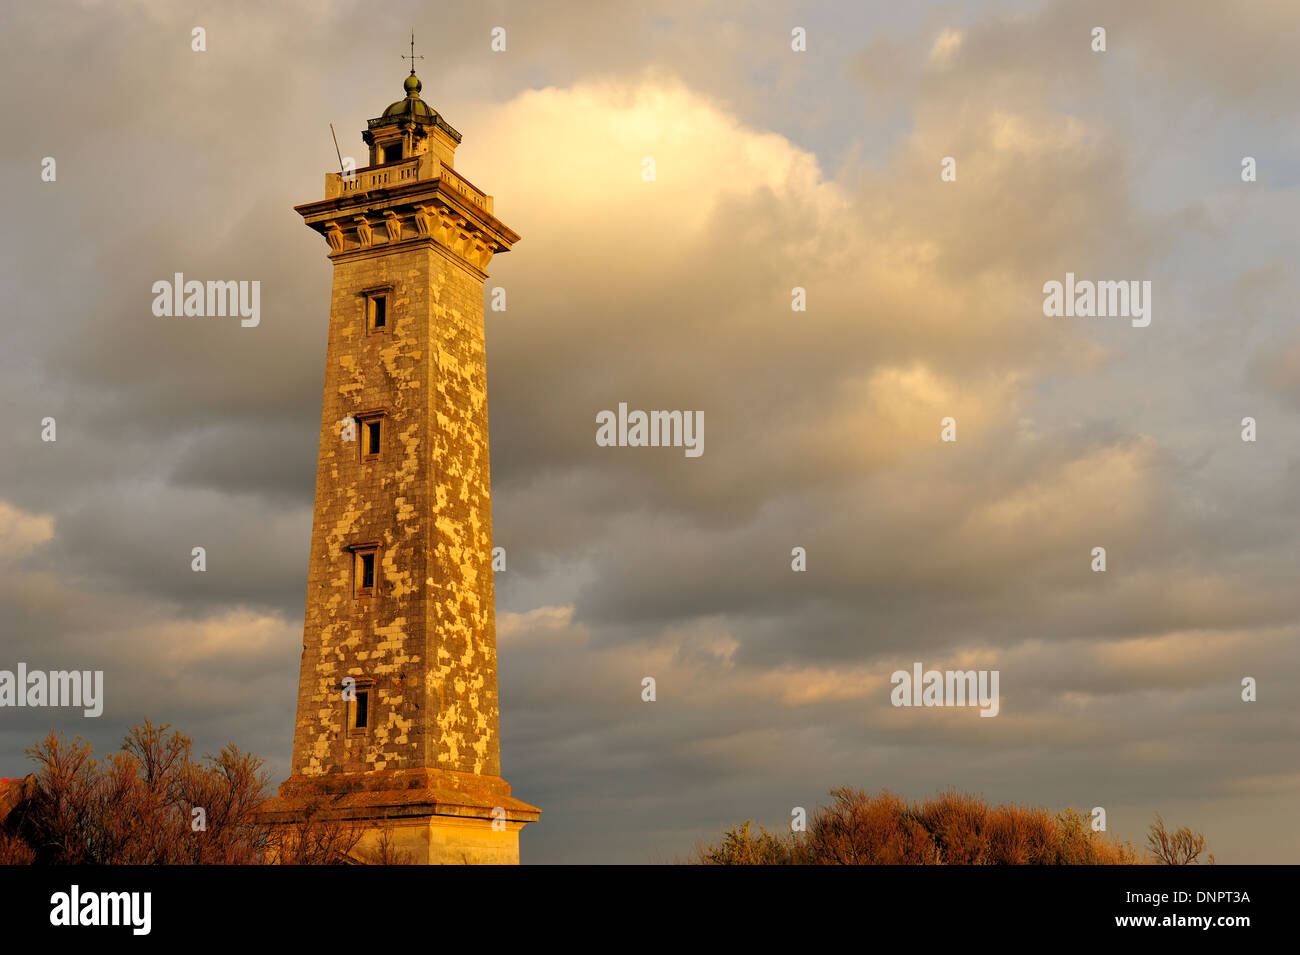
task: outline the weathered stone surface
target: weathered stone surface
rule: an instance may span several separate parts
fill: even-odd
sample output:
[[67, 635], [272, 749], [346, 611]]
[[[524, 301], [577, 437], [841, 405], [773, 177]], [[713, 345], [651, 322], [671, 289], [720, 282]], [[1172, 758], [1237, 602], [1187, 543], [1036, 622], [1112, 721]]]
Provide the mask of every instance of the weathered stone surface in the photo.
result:
[[[358, 169], [357, 182], [390, 182], [364, 190], [327, 180], [327, 199], [297, 207], [307, 224], [327, 238], [334, 271], [292, 775], [265, 811], [268, 822], [287, 822], [318, 797], [331, 815], [376, 821], [376, 829], [398, 829], [421, 861], [517, 861], [517, 832], [540, 811], [512, 797], [500, 775], [483, 290], [487, 262], [520, 238], [491, 214], [492, 201], [450, 169], [453, 144], [439, 144], [439, 161], [433, 164], [419, 124], [380, 131], [418, 158], [391, 175]], [[360, 428], [355, 441], [343, 441], [346, 420], [358, 416], [382, 415], [380, 453], [373, 459], [363, 454]], [[353, 548], [376, 547], [376, 578], [372, 596], [355, 596]], [[350, 730], [342, 682], [348, 676], [369, 693], [366, 730]], [[386, 325], [370, 328], [367, 296], [386, 295]]]

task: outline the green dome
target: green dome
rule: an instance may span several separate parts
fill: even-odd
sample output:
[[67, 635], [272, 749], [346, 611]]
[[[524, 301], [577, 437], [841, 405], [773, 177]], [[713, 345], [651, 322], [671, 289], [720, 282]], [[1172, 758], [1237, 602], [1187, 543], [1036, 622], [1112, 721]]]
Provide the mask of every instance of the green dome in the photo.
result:
[[413, 71], [404, 81], [405, 98], [389, 105], [380, 117], [368, 120], [368, 130], [395, 125], [411, 123], [427, 127], [432, 126], [444, 131], [456, 143], [461, 142], [461, 134], [447, 123], [444, 118], [421, 99], [419, 95], [422, 89], [422, 83]]
[[390, 105], [383, 113], [383, 119], [407, 119], [429, 123], [433, 123], [436, 113], [418, 97], [422, 87], [422, 83], [413, 71], [405, 80], [403, 85], [406, 92], [406, 98]]
[[433, 123], [435, 116], [434, 110], [413, 94], [407, 98], [394, 103], [383, 112], [383, 119], [392, 119], [407, 118], [428, 123]]

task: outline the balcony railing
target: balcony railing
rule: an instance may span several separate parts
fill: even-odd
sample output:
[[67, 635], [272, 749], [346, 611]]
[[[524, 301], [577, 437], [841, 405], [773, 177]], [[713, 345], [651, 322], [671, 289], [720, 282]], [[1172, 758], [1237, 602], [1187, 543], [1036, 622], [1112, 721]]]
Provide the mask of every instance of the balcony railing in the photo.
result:
[[417, 156], [408, 159], [358, 170], [350, 177], [332, 173], [327, 175], [326, 199], [354, 192], [365, 192], [374, 189], [402, 185], [419, 179], [421, 162], [427, 157]]
[[358, 170], [349, 178], [337, 173], [328, 173], [326, 177], [326, 199], [382, 188], [389, 188], [427, 179], [440, 178], [446, 186], [456, 191], [473, 204], [489, 213], [493, 214], [493, 199], [429, 153], [394, 162]]
[[483, 209], [490, 214], [492, 213], [492, 197], [485, 194], [447, 166], [443, 165], [440, 171], [440, 175], [444, 183], [448, 185], [466, 197], [469, 201]]

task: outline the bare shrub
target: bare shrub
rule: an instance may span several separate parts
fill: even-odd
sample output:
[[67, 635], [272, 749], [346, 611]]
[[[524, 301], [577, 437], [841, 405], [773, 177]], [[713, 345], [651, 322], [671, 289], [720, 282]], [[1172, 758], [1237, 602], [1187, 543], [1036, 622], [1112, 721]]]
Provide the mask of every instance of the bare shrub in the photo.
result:
[[[754, 835], [749, 821], [728, 831], [717, 844], [697, 848], [689, 861], [700, 864], [927, 865], [1128, 865], [1144, 862], [1131, 844], [1118, 842], [1092, 830], [1088, 815], [1073, 808], [1054, 814], [1043, 808], [1014, 805], [991, 806], [982, 798], [950, 790], [916, 804], [904, 800], [886, 790], [874, 795], [847, 786], [831, 790], [831, 804], [814, 810], [806, 832], [777, 836], [761, 828]], [[1196, 848], [1196, 844], [1177, 834], [1168, 838], [1169, 845]], [[1186, 856], [1187, 848], [1172, 855]]]
[[360, 860], [353, 858], [353, 852], [364, 833], [365, 827], [357, 822], [327, 817], [319, 800], [308, 803], [301, 820], [276, 826], [269, 832], [269, 847], [271, 856], [281, 865], [334, 865], [359, 864]]
[[[1149, 850], [1157, 864], [1172, 865], [1183, 865], [1196, 864], [1205, 848], [1205, 838], [1202, 834], [1183, 827], [1172, 833], [1168, 832], [1163, 818], [1158, 814], [1155, 821], [1149, 828], [1147, 843]], [[1207, 860], [1209, 864], [1214, 864], [1214, 858], [1211, 854]]]

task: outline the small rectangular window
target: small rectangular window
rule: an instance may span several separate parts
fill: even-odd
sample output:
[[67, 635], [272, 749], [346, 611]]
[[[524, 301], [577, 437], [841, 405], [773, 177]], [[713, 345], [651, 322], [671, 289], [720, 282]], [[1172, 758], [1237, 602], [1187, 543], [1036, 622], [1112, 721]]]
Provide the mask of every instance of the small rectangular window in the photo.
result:
[[363, 302], [363, 312], [362, 317], [368, 334], [382, 333], [386, 330], [388, 323], [388, 298], [394, 291], [394, 286], [391, 282], [360, 289], [356, 295]]
[[344, 728], [347, 736], [363, 736], [367, 734], [371, 720], [370, 696], [374, 690], [374, 681], [369, 678], [354, 678], [351, 693], [344, 696], [345, 701]]
[[377, 561], [377, 545], [361, 545], [353, 548], [354, 566], [354, 596], [359, 598], [373, 596], [375, 592], [378, 566]]
[[377, 459], [381, 456], [383, 449], [384, 421], [386, 413], [383, 409], [359, 413], [353, 416], [360, 429], [360, 458], [363, 462]]

